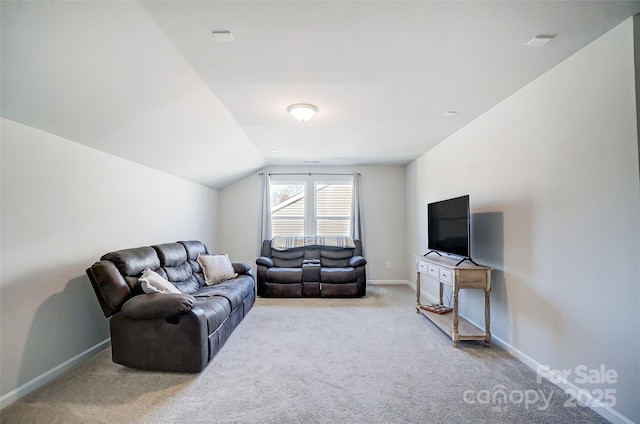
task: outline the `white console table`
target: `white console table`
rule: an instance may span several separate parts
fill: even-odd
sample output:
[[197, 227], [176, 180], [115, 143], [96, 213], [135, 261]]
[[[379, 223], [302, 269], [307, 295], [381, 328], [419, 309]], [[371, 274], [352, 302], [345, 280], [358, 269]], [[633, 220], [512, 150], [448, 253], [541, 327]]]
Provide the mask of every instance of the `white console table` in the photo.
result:
[[[442, 256], [433, 253], [427, 256], [416, 256], [416, 312], [424, 315], [445, 332], [450, 334], [455, 348], [460, 340], [484, 340], [486, 348], [490, 346], [491, 339], [490, 326], [490, 310], [491, 268], [474, 264], [468, 261], [458, 264], [458, 260], [450, 257]], [[485, 296], [485, 305], [484, 332], [458, 315], [458, 296], [461, 289], [483, 289]], [[424, 309], [425, 305], [421, 304], [421, 273], [436, 280], [439, 284], [439, 304], [443, 306], [443, 284], [452, 288], [453, 298], [452, 312], [441, 314]]]

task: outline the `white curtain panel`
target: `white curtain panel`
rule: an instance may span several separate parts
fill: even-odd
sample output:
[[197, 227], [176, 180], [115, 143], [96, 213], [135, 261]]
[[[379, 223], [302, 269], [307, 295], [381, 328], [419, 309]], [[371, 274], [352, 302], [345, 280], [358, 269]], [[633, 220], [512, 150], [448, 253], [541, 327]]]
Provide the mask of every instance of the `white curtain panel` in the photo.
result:
[[353, 174], [352, 197], [351, 228], [351, 237], [355, 240], [360, 240], [362, 243], [363, 249], [365, 244], [363, 238], [362, 213], [361, 209], [362, 201], [361, 197], [362, 193], [361, 188], [361, 176], [358, 172]]
[[261, 230], [259, 246], [262, 246], [262, 241], [272, 238], [271, 212], [270, 197], [270, 176], [266, 171], [263, 175], [263, 187], [262, 200], [261, 223]]

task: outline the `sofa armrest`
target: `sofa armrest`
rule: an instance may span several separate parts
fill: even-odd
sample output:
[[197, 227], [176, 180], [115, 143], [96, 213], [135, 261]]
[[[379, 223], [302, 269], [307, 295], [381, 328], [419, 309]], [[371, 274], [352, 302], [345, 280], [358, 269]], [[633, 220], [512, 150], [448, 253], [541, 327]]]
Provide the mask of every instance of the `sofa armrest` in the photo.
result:
[[127, 301], [121, 309], [124, 318], [140, 320], [164, 318], [170, 318], [187, 312], [192, 309], [195, 304], [195, 299], [193, 296], [184, 294], [158, 294], [147, 294], [135, 296]]
[[247, 274], [251, 271], [251, 267], [248, 263], [238, 262], [233, 262], [232, 265], [235, 273], [240, 274], [238, 275]]
[[367, 262], [365, 258], [361, 256], [352, 256], [354, 257], [350, 258], [349, 265], [353, 267], [363, 266], [367, 264]]
[[272, 259], [268, 257], [266, 257], [262, 256], [264, 257], [260, 257], [256, 260], [256, 264], [259, 265], [261, 265], [266, 267], [269, 268], [274, 266], [274, 263]]
[[104, 314], [107, 318], [119, 311], [121, 307], [131, 296], [131, 290], [129, 286], [113, 263], [105, 260], [101, 260], [92, 265], [86, 272], [92, 285]]

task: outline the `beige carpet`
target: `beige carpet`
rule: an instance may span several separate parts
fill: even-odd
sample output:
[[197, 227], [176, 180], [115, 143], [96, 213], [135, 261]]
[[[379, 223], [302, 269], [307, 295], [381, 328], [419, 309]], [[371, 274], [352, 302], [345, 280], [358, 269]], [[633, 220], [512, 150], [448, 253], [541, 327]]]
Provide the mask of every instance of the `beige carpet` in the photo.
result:
[[588, 408], [562, 406], [568, 398], [558, 387], [546, 382], [538, 383], [534, 372], [499, 348], [484, 348], [480, 342], [462, 342], [459, 349], [453, 348], [450, 339], [414, 309], [415, 294], [408, 286], [369, 286], [367, 297], [362, 299], [260, 299], [208, 367], [198, 375], [145, 372], [128, 369], [112, 363], [109, 348], [54, 382], [1, 411], [1, 423], [301, 423], [586, 423], [606, 421]]

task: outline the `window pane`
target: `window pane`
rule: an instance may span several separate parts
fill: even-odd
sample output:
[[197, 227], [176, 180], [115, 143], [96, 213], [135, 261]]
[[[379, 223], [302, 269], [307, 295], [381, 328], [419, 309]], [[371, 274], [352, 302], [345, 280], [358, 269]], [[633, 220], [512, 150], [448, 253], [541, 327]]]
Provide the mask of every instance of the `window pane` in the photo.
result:
[[304, 218], [305, 204], [304, 184], [275, 184], [271, 186], [271, 208], [272, 216], [278, 216], [299, 217]]
[[300, 199], [300, 200], [284, 205], [281, 204], [276, 207], [272, 207], [272, 217], [297, 217], [304, 218], [305, 204], [304, 198]]
[[304, 236], [304, 219], [285, 219], [279, 220], [274, 219], [272, 222], [272, 235], [289, 236]]
[[350, 222], [352, 195], [352, 185], [348, 183], [338, 183], [336, 184], [326, 183], [316, 185], [316, 203], [315, 207], [317, 220], [316, 225], [316, 231], [317, 235], [350, 235]]
[[350, 220], [324, 219], [318, 219], [317, 224], [317, 235], [350, 235]]
[[305, 196], [305, 184], [271, 184], [271, 201], [272, 235], [289, 235], [300, 236], [305, 234], [304, 228], [305, 206], [306, 201]]
[[351, 213], [352, 189], [351, 184], [318, 184], [316, 188], [316, 215], [318, 218], [323, 217], [350, 217]]

